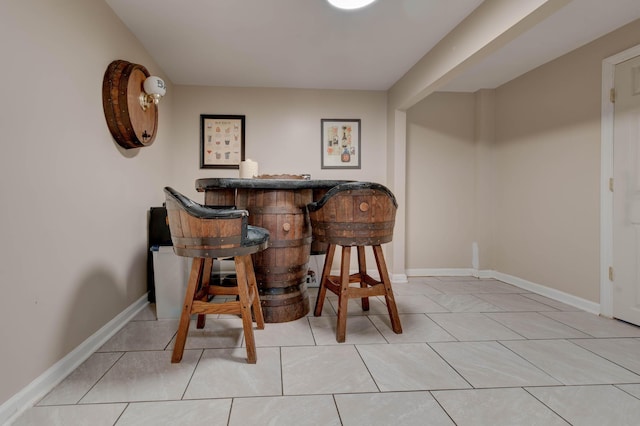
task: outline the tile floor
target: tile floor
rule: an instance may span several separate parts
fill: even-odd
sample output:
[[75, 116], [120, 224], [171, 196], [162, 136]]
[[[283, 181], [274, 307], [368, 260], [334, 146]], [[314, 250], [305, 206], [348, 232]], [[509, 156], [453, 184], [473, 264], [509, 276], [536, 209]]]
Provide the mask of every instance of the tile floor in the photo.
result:
[[350, 302], [346, 343], [335, 343], [336, 299], [330, 299], [321, 317], [308, 316], [290, 323], [268, 324], [264, 330], [255, 330], [258, 349], [258, 364], [246, 364], [241, 321], [233, 316], [209, 320], [204, 330], [191, 329], [182, 363], [169, 363], [178, 320], [156, 321], [152, 305], [140, 314], [43, 399], [15, 421], [14, 425], [280, 425], [567, 425], [640, 425], [640, 327], [599, 317], [498, 281], [456, 277], [438, 278], [411, 278], [409, 283], [394, 285], [404, 333], [396, 336], [391, 330], [383, 301], [372, 301], [369, 313], [363, 313], [355, 301]]

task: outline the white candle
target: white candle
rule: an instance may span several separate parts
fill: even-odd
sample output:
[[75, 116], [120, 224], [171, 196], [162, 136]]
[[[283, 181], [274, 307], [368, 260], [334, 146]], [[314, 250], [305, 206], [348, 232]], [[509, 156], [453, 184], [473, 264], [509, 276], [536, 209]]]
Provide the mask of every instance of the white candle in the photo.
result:
[[258, 176], [258, 163], [249, 159], [245, 160], [240, 163], [239, 174], [240, 178], [252, 178]]

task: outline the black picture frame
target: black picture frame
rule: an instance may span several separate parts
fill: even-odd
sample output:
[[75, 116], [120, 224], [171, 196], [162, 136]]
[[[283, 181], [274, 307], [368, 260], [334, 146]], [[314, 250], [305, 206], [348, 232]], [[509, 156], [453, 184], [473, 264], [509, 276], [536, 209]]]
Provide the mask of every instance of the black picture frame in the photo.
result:
[[200, 169], [239, 169], [240, 163], [245, 160], [245, 115], [222, 115], [200, 114]]

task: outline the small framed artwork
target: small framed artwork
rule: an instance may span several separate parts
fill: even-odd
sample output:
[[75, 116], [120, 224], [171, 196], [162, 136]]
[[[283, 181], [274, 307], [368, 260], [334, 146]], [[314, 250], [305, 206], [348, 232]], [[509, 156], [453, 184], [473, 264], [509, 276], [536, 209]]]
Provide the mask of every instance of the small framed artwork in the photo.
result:
[[321, 119], [321, 169], [361, 169], [361, 164], [360, 138], [361, 124], [361, 119]]
[[239, 169], [240, 164], [245, 158], [245, 115], [200, 115], [201, 140], [200, 143], [200, 168]]

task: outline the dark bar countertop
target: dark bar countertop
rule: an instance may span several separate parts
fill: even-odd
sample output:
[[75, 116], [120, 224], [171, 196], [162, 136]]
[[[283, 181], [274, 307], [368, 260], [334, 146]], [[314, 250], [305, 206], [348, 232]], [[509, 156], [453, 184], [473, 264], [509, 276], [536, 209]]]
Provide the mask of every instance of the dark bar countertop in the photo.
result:
[[330, 189], [337, 185], [349, 182], [353, 182], [348, 180], [336, 180], [314, 179], [309, 180], [299, 179], [272, 179], [250, 178], [202, 178], [196, 180], [196, 190], [199, 192], [204, 192], [208, 190], [219, 189], [287, 189], [295, 190], [296, 189]]

